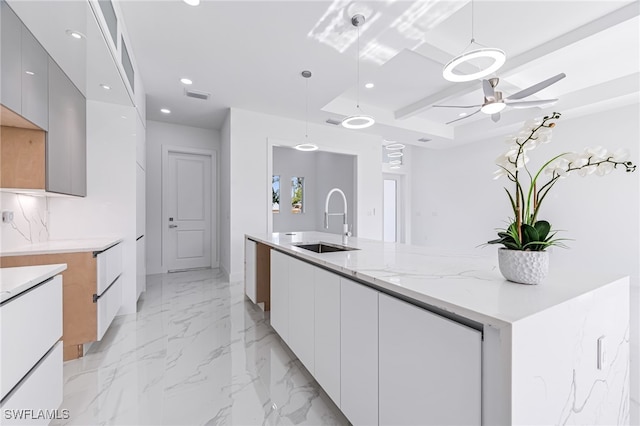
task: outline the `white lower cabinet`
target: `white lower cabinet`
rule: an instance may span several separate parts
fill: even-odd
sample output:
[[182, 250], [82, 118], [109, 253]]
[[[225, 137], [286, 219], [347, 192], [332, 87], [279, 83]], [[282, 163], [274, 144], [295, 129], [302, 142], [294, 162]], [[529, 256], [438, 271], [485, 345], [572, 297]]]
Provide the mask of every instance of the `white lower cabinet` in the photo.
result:
[[341, 278], [341, 306], [340, 310], [341, 334], [341, 377], [340, 408], [353, 425], [378, 425], [378, 300], [379, 292], [363, 285]]
[[481, 425], [481, 332], [450, 320], [382, 293], [379, 297], [379, 425]]
[[314, 268], [314, 309], [315, 317], [314, 326], [315, 346], [314, 377], [338, 407], [341, 403], [340, 392], [340, 323], [341, 319], [340, 304], [340, 277], [334, 274], [319, 268]]
[[317, 268], [305, 262], [289, 257], [289, 346], [311, 374], [314, 374], [314, 271]]
[[270, 303], [271, 307], [270, 314], [270, 324], [285, 342], [289, 343], [289, 261], [290, 257], [272, 249], [270, 260]]

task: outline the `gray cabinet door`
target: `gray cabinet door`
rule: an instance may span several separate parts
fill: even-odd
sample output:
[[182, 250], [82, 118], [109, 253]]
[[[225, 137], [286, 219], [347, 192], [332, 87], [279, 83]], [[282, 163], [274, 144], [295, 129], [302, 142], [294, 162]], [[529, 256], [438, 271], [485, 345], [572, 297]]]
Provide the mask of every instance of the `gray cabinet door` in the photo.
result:
[[48, 191], [73, 195], [86, 196], [86, 100], [81, 93], [53, 60], [49, 58], [49, 130], [47, 136], [47, 179], [46, 186]]
[[53, 192], [71, 194], [71, 177], [72, 173], [71, 154], [71, 129], [74, 119], [74, 101], [71, 88], [72, 84], [64, 73], [52, 59], [49, 59], [49, 130], [47, 136], [46, 159], [46, 190]]
[[1, 23], [0, 29], [1, 33], [1, 56], [0, 60], [1, 96], [0, 100], [2, 104], [17, 113], [21, 113], [21, 30], [22, 24], [18, 18], [5, 1], [1, 1], [0, 7]]
[[71, 176], [71, 194], [81, 196], [87, 196], [87, 182], [86, 159], [87, 154], [86, 143], [86, 99], [71, 81], [67, 78], [69, 82], [71, 93], [69, 94], [72, 99], [73, 107], [73, 125], [71, 129], [72, 133], [70, 137], [71, 163], [72, 167]]
[[22, 48], [22, 110], [21, 112], [22, 116], [44, 130], [48, 130], [48, 54], [26, 27], [22, 26], [21, 34]]

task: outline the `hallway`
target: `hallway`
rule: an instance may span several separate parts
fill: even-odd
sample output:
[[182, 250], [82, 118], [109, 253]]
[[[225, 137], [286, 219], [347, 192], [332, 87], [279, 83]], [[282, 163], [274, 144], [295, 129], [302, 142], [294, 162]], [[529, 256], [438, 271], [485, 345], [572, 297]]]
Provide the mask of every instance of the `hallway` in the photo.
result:
[[84, 358], [64, 363], [64, 400], [59, 410], [69, 410], [69, 420], [55, 420], [53, 424], [100, 425], [158, 425], [162, 424], [185, 425], [205, 424], [209, 425], [348, 424], [347, 420], [270, 327], [267, 315], [244, 298], [242, 282], [230, 284], [224, 281], [218, 269], [147, 276], [147, 290], [138, 301], [138, 314], [117, 317], [102, 341], [94, 344]]

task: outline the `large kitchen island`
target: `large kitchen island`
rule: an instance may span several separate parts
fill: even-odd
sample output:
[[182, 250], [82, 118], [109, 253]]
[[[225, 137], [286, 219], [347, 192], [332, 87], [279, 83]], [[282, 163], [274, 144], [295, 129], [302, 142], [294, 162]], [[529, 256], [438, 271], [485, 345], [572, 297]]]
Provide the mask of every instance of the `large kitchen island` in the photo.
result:
[[[554, 264], [545, 282], [535, 287], [507, 282], [498, 271], [495, 248], [478, 249], [468, 253], [369, 240], [315, 232], [298, 232], [245, 236], [247, 293], [255, 303], [256, 286], [269, 296], [263, 305], [271, 309], [271, 325], [353, 424], [408, 424], [433, 425], [456, 424], [629, 424], [629, 279], [599, 271], [566, 270]], [[318, 242], [326, 242], [328, 251], [343, 245], [350, 250], [319, 252]]]

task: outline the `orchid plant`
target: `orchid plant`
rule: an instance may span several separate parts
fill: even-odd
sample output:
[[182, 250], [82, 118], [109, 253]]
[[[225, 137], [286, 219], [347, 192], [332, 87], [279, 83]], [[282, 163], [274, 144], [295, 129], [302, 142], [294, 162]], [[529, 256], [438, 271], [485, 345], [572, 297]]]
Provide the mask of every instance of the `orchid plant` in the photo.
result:
[[[562, 114], [555, 112], [539, 121], [533, 120], [527, 122], [516, 136], [509, 136], [506, 141], [509, 145], [508, 151], [495, 161], [499, 168], [494, 174], [494, 180], [505, 176], [515, 185], [513, 193], [505, 187], [513, 212], [513, 218], [506, 229], [499, 230], [497, 239], [491, 240], [487, 244], [500, 244], [511, 250], [543, 251], [550, 246], [564, 246], [563, 239], [555, 238], [556, 232], [552, 231], [550, 223], [544, 220], [538, 220], [539, 208], [549, 192], [560, 179], [575, 174], [582, 176], [593, 174], [603, 176], [618, 168], [632, 173], [637, 166], [628, 160], [629, 153], [625, 150], [619, 150], [612, 153], [601, 147], [587, 148], [582, 153], [568, 152], [562, 153], [545, 162], [534, 175], [527, 167], [529, 160], [528, 154], [539, 145], [550, 142], [552, 129]], [[548, 178], [544, 183], [543, 172]], [[524, 184], [528, 180], [528, 189]]]

